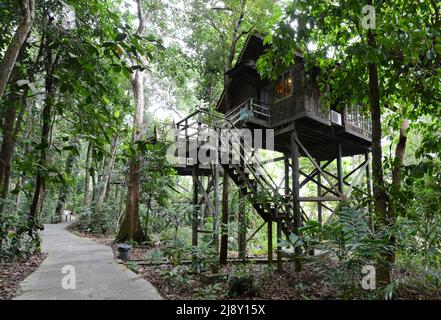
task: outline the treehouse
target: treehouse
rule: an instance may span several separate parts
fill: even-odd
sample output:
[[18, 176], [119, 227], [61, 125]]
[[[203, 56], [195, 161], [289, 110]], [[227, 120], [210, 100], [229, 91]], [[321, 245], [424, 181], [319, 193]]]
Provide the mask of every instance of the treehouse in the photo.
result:
[[296, 63], [285, 71], [276, 82], [261, 78], [256, 69], [256, 62], [264, 52], [263, 38], [258, 35], [250, 35], [242, 51], [234, 68], [227, 72], [231, 84], [224, 90], [217, 106], [217, 110], [223, 113], [238, 126], [270, 128], [275, 130], [275, 150], [286, 153], [290, 148], [289, 134], [295, 128], [300, 139], [313, 157], [319, 160], [329, 160], [337, 157], [336, 143], [340, 143], [342, 156], [350, 156], [360, 154], [364, 154], [371, 144], [371, 126], [369, 117], [363, 113], [358, 106], [349, 107], [341, 110], [330, 110], [324, 107], [321, 101], [319, 89], [315, 80], [317, 74], [306, 74], [302, 57], [298, 52], [296, 59]]
[[[328, 109], [323, 106], [315, 75], [306, 73], [302, 56], [297, 54], [295, 64], [290, 67], [275, 81], [261, 78], [256, 69], [256, 62], [264, 52], [263, 38], [258, 35], [250, 35], [235, 65], [226, 75], [230, 79], [217, 104], [217, 109], [222, 115], [199, 109], [176, 123], [176, 139], [185, 145], [184, 162], [176, 168], [179, 175], [193, 175], [194, 188], [193, 245], [197, 245], [198, 234], [201, 223], [197, 210], [205, 202], [208, 209], [212, 211], [215, 223], [213, 233], [218, 235], [219, 205], [219, 167], [223, 168], [222, 173], [229, 176], [263, 220], [262, 226], [250, 235], [250, 239], [266, 224], [268, 228], [268, 234], [272, 234], [273, 222], [277, 227], [277, 238], [281, 238], [283, 233], [287, 236], [298, 233], [299, 228], [310, 219], [316, 219], [321, 224], [331, 221], [337, 209], [336, 203], [349, 198], [355, 189], [369, 196], [371, 192], [370, 170], [371, 125], [369, 119], [357, 105], [338, 110], [334, 108]], [[224, 129], [248, 129], [255, 136], [257, 131], [263, 132], [264, 140], [270, 135], [273, 140], [272, 144], [264, 143], [257, 146], [240, 137], [233, 142], [217, 137], [219, 144], [215, 149], [216, 157], [239, 158], [239, 162], [202, 160], [197, 157], [198, 151], [213, 150], [205, 136], [208, 130], [220, 132]], [[283, 180], [277, 181], [264, 166], [283, 160], [284, 173]], [[259, 149], [271, 149], [278, 156], [273, 159], [262, 161], [258, 156]], [[357, 156], [363, 162], [344, 169], [343, 158]], [[239, 239], [239, 256], [245, 256], [246, 236]], [[273, 244], [272, 237], [268, 235], [268, 261], [272, 261]], [[312, 196], [304, 194], [301, 189], [312, 184], [316, 193]], [[277, 247], [277, 262], [281, 261], [282, 249]], [[293, 256], [300, 257], [303, 253], [299, 246]], [[309, 159], [311, 165], [307, 166], [301, 158]], [[366, 183], [365, 189], [361, 186], [364, 174]], [[204, 186], [203, 177], [208, 177]]]

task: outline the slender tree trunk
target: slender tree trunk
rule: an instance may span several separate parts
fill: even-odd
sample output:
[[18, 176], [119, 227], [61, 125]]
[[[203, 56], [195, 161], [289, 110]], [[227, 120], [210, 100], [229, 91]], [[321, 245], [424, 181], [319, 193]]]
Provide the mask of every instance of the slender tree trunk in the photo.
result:
[[112, 138], [110, 149], [110, 155], [106, 158], [104, 167], [103, 168], [103, 176], [100, 185], [98, 197], [94, 207], [96, 224], [98, 225], [100, 223], [101, 211], [107, 192], [114, 165], [116, 155], [118, 138], [115, 134]]
[[35, 190], [30, 210], [30, 216], [31, 224], [37, 225], [43, 202], [43, 198], [45, 191], [46, 172], [48, 161], [48, 151], [50, 147], [50, 134], [52, 114], [52, 108], [54, 104], [55, 88], [53, 76], [54, 66], [54, 62], [52, 49], [50, 46], [52, 37], [48, 36], [45, 43], [46, 55], [45, 60], [46, 64], [45, 67], [46, 71], [45, 82], [45, 92], [46, 96], [42, 114], [42, 126], [40, 146], [41, 147], [39, 163], [35, 183], [36, 183]]
[[15, 205], [17, 210], [18, 210], [21, 202], [21, 191], [19, 190], [22, 190], [24, 183], [24, 177], [21, 173], [18, 178], [16, 186], [16, 190], [18, 190], [17, 195], [16, 193]]
[[[394, 200], [389, 210], [392, 212], [389, 215], [391, 220], [390, 224], [396, 224], [396, 219], [397, 213], [395, 204], [398, 199], [399, 202], [399, 195], [401, 187], [401, 172], [403, 165], [407, 142], [407, 131], [409, 127], [409, 122], [407, 119], [403, 119], [401, 125], [399, 137], [399, 141], [396, 147], [395, 153], [395, 157], [392, 172], [392, 181], [391, 194]], [[390, 239], [390, 243], [393, 248], [393, 250], [388, 257], [388, 262], [391, 264], [395, 263], [396, 242], [396, 238], [393, 234]]]
[[6, 86], [8, 82], [21, 48], [26, 40], [31, 29], [35, 18], [35, 0], [22, 0], [21, 3], [22, 4], [23, 16], [22, 20], [16, 31], [14, 36], [11, 41], [6, 51], [2, 62], [0, 66], [0, 100], [2, 99]]
[[[58, 218], [61, 223], [64, 215], [64, 210], [66, 201], [68, 194], [69, 189], [67, 185], [63, 185], [60, 189], [58, 201], [57, 206], [55, 212], [55, 216], [58, 217]], [[66, 161], [66, 163], [65, 172], [67, 176], [71, 176], [72, 174], [73, 165], [75, 160], [75, 156], [73, 152], [71, 152], [68, 157]]]
[[399, 192], [401, 185], [401, 170], [403, 165], [407, 142], [407, 131], [409, 128], [409, 122], [407, 119], [403, 119], [401, 125], [398, 144], [397, 144], [395, 152], [395, 157], [392, 174], [392, 192]]
[[90, 172], [92, 165], [93, 149], [93, 143], [89, 141], [88, 147], [86, 160], [85, 167], [85, 177], [84, 188], [83, 203], [83, 207], [87, 207], [89, 205], [90, 201], [90, 181], [91, 176]]
[[[136, 148], [137, 142], [144, 140], [144, 93], [143, 89], [144, 79], [144, 72], [141, 70], [136, 70], [132, 76], [132, 88], [135, 100], [135, 110], [133, 127], [132, 144], [134, 152], [131, 156], [130, 162], [129, 173], [128, 190], [125, 211], [119, 232], [116, 238], [117, 242], [129, 241], [133, 240], [139, 242], [145, 241], [148, 238], [144, 234], [140, 224], [139, 213], [140, 183], [139, 175], [140, 165], [140, 160]], [[137, 35], [141, 36], [145, 30], [147, 19], [144, 13], [140, 0], [137, 0], [138, 17], [139, 23]], [[145, 58], [141, 58], [145, 63]]]

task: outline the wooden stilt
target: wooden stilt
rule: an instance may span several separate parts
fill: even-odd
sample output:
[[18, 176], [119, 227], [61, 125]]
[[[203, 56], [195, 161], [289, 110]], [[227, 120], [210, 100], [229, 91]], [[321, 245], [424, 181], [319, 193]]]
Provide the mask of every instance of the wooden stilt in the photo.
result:
[[277, 270], [278, 272], [282, 272], [282, 248], [281, 244], [282, 236], [282, 226], [281, 219], [279, 218], [277, 218], [277, 260]]
[[195, 246], [194, 247], [198, 245], [198, 236], [199, 214], [199, 189], [198, 178], [196, 169], [193, 169], [193, 203], [192, 224], [192, 246]]
[[[298, 230], [301, 226], [302, 218], [299, 200], [300, 193], [299, 182], [300, 173], [299, 172], [299, 162], [300, 158], [299, 147], [296, 141], [296, 133], [295, 130], [292, 134], [291, 142], [292, 152], [292, 182], [291, 180], [292, 188], [292, 200], [293, 204], [294, 226], [294, 233], [299, 236]], [[302, 251], [300, 246], [296, 246], [294, 251], [295, 251], [295, 271], [301, 271], [302, 267], [300, 258]]]
[[[213, 222], [213, 244], [217, 254], [219, 253], [219, 182], [220, 168], [220, 164], [216, 163], [215, 165], [214, 163], [214, 191], [213, 195], [214, 199]], [[213, 273], [218, 273], [218, 265], [217, 262], [213, 268]]]
[[337, 146], [337, 169], [338, 175], [337, 173], [338, 181], [337, 187], [341, 194], [343, 194], [343, 186], [344, 182], [343, 179], [342, 158], [342, 150], [341, 143], [342, 142], [338, 141]]
[[272, 240], [273, 234], [272, 223], [272, 219], [270, 218], [267, 223], [268, 239], [268, 263], [271, 265], [273, 261], [273, 238]]
[[240, 189], [239, 192], [239, 206], [238, 223], [239, 227], [238, 234], [238, 246], [239, 258], [243, 260], [245, 260], [246, 256], [246, 237], [245, 204], [245, 197], [242, 189]]
[[[322, 201], [318, 201], [317, 204], [317, 210], [318, 208], [317, 214], [318, 214], [317, 218], [320, 225], [322, 225], [323, 218], [322, 215], [323, 210]], [[321, 175], [322, 174], [318, 173], [317, 178], [318, 183], [317, 186], [317, 197], [320, 198], [322, 197], [321, 179]], [[321, 162], [319, 161], [317, 161], [318, 165], [321, 166]]]

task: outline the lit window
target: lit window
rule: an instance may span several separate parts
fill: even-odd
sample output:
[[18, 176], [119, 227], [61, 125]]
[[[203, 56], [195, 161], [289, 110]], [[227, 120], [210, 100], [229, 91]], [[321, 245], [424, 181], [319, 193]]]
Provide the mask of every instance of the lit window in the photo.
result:
[[276, 84], [276, 99], [280, 100], [281, 99], [291, 96], [293, 91], [293, 80], [291, 72], [286, 72], [284, 75], [279, 78]]

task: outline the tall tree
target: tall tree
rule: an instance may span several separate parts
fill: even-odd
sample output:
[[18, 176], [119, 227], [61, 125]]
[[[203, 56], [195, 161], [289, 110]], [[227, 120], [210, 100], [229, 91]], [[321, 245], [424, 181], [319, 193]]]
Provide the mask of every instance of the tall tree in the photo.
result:
[[[131, 81], [135, 104], [135, 111], [133, 117], [132, 150], [129, 166], [129, 175], [128, 188], [125, 212], [123, 218], [116, 240], [117, 241], [128, 241], [132, 240], [140, 242], [146, 240], [146, 235], [144, 234], [140, 224], [139, 213], [140, 185], [139, 173], [140, 165], [139, 155], [136, 149], [138, 143], [142, 142], [145, 136], [144, 127], [144, 70], [141, 68], [134, 71], [131, 77]], [[149, 18], [146, 16], [140, 0], [136, 0], [138, 17], [139, 24], [136, 33], [138, 37], [142, 36], [145, 30]], [[146, 63], [146, 59], [144, 57], [141, 62]]]
[[35, 0], [23, 0], [20, 1], [22, 13], [22, 19], [4, 55], [2, 63], [0, 65], [0, 100], [2, 99], [6, 86], [8, 82], [15, 63], [18, 56], [21, 48], [26, 40], [34, 22], [35, 16]]
[[44, 34], [44, 51], [45, 63], [44, 67], [45, 73], [44, 79], [45, 93], [45, 97], [43, 105], [43, 109], [41, 115], [41, 132], [39, 148], [40, 150], [39, 162], [35, 179], [35, 187], [33, 199], [31, 204], [29, 217], [31, 225], [38, 225], [38, 223], [43, 204], [43, 197], [45, 192], [49, 157], [50, 143], [50, 138], [52, 123], [53, 108], [55, 104], [56, 95], [56, 90], [54, 73], [60, 56], [57, 54], [60, 52], [55, 52], [51, 45], [54, 39], [54, 27], [53, 23], [54, 19], [47, 10], [44, 17], [47, 30]]

